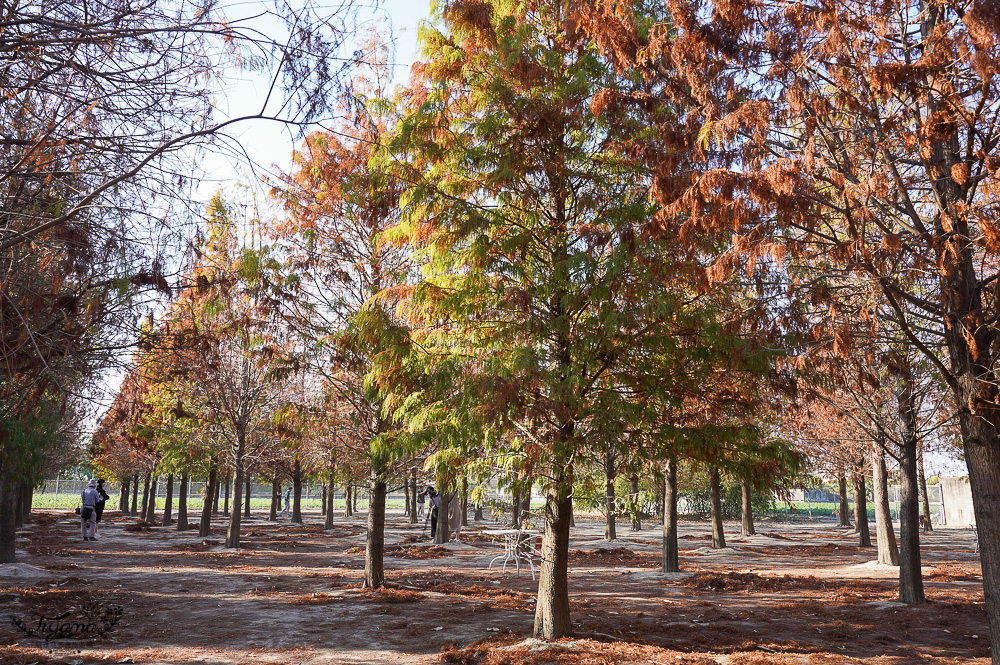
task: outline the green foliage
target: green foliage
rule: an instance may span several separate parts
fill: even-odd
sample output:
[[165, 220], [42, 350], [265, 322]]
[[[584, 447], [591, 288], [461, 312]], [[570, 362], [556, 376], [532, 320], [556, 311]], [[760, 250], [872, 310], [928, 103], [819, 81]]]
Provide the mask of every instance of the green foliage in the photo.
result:
[[60, 428], [61, 420], [55, 410], [48, 402], [42, 402], [33, 413], [18, 421], [0, 420], [0, 440], [4, 441], [0, 449], [0, 466], [5, 474], [9, 474], [15, 478], [26, 479], [32, 482], [40, 480], [44, 464], [50, 456], [58, 455], [60, 451], [68, 451], [72, 444], [71, 438]]
[[[678, 497], [684, 508], [685, 514], [708, 515], [711, 511], [711, 499], [708, 473], [702, 469], [678, 476]], [[742, 492], [739, 480], [731, 477], [724, 477], [721, 482], [720, 491], [722, 511], [724, 519], [740, 519], [742, 510]], [[774, 513], [777, 507], [770, 491], [751, 492], [751, 505], [755, 515], [768, 515]]]

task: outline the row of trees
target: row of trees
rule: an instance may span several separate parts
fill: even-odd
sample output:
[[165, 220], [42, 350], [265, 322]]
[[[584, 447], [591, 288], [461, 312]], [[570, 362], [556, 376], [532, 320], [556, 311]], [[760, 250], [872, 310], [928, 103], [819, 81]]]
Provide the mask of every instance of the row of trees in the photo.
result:
[[[217, 197], [185, 263], [185, 289], [141, 339], [134, 414], [112, 442], [136, 436], [190, 466], [220, 448], [237, 480], [275, 449], [314, 440], [331, 468], [346, 464], [367, 473], [371, 497], [365, 585], [383, 584], [384, 496], [391, 481], [418, 465], [445, 487], [499, 476], [517, 492], [538, 481], [546, 492], [545, 529], [535, 634], [552, 638], [570, 633], [567, 575], [568, 529], [577, 477], [594, 468], [638, 474], [651, 465], [664, 473], [664, 569], [676, 569], [676, 471], [688, 460], [747, 479], [747, 495], [795, 471], [806, 453], [839, 477], [873, 475], [878, 513], [886, 452], [899, 459], [903, 490], [899, 555], [901, 600], [921, 602], [918, 495], [920, 443], [961, 440], [972, 478], [994, 652], [1000, 654], [1000, 514], [991, 489], [1000, 477], [996, 380], [996, 240], [998, 19], [984, 3], [671, 2], [507, 3], [462, 0], [443, 4], [422, 34], [423, 58], [408, 85], [389, 99], [384, 50], [375, 34], [361, 43], [351, 94], [334, 97], [345, 120], [332, 131], [313, 133], [298, 152], [294, 171], [268, 184], [284, 213], [274, 220], [250, 205], [246, 214]], [[227, 544], [239, 543], [239, 514], [232, 515]], [[48, 230], [72, 228], [54, 216]]]
[[[665, 511], [664, 570], [677, 570], [676, 469], [684, 459], [706, 464], [717, 489], [721, 469], [743, 479], [747, 506], [753, 490], [776, 485], [801, 464], [791, 439], [820, 459], [839, 459], [835, 475], [860, 479], [870, 458], [882, 559], [897, 561], [885, 496], [885, 452], [894, 452], [905, 469], [900, 598], [921, 601], [916, 482], [909, 475], [917, 444], [945, 420], [918, 401], [940, 395], [936, 367], [923, 367], [900, 341], [894, 319], [880, 310], [864, 280], [829, 273], [829, 266], [774, 242], [761, 249], [669, 216], [653, 197], [723, 145], [719, 130], [684, 127], [679, 102], [663, 103], [664, 80], [628, 72], [576, 8], [543, 2], [515, 9], [469, 2], [448, 4], [424, 36], [425, 58], [409, 87], [390, 100], [377, 37], [362, 45], [369, 57], [341, 105], [348, 119], [335, 131], [312, 134], [296, 156], [296, 170], [271, 185], [287, 216], [275, 224], [250, 213], [240, 224], [217, 198], [191, 275], [198, 288], [174, 301], [149, 364], [184, 378], [166, 389], [165, 405], [181, 420], [216, 424], [206, 438], [228, 442], [228, 463], [239, 478], [247, 451], [282, 440], [314, 437], [332, 465], [348, 458], [369, 474], [370, 509], [365, 585], [383, 584], [384, 494], [416, 457], [443, 487], [500, 476], [516, 493], [539, 481], [548, 495], [536, 634], [553, 637], [570, 631], [566, 579], [569, 524], [577, 476], [601, 467], [609, 489], [616, 473], [662, 467]], [[243, 383], [272, 400], [249, 405], [244, 420], [266, 420], [270, 434], [241, 441], [233, 389], [225, 400], [209, 398], [206, 387], [236, 386], [219, 360], [229, 348]], [[660, 10], [635, 4], [629, 15], [648, 37], [670, 18]], [[235, 511], [227, 544], [238, 545], [239, 511]], [[734, 270], [745, 254], [751, 259], [744, 272]], [[720, 521], [713, 542], [725, 545]], [[840, 447], [848, 428], [859, 435]], [[684, 233], [668, 233], [679, 220]]]

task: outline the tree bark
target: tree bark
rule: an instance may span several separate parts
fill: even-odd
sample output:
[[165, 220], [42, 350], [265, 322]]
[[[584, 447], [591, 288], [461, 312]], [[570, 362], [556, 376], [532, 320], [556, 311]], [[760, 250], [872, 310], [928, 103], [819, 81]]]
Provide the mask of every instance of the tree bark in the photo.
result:
[[642, 529], [640, 512], [641, 508], [639, 500], [639, 481], [637, 473], [632, 473], [630, 478], [631, 488], [631, 504], [632, 508], [631, 513], [632, 522], [631, 527], [631, 531], [641, 531]]
[[187, 499], [189, 486], [189, 476], [186, 472], [181, 475], [178, 497], [178, 513], [176, 527], [176, 531], [186, 531], [188, 527]]
[[662, 554], [662, 572], [667, 573], [679, 572], [678, 526], [677, 507], [677, 471], [675, 458], [669, 457], [666, 463], [663, 486], [664, 490], [663, 503], [664, 508]]
[[614, 454], [608, 451], [605, 455], [606, 497], [606, 514], [605, 539], [609, 541], [616, 541], [616, 496], [614, 483], [617, 473]]
[[130, 480], [126, 479], [121, 481], [119, 501], [118, 504], [118, 510], [124, 515], [128, 513], [129, 495]]
[[328, 493], [324, 529], [329, 530], [334, 528], [334, 513], [335, 491], [335, 470], [331, 465], [328, 478]]
[[219, 506], [221, 493], [220, 490], [222, 479], [216, 477], [215, 481], [213, 484], [213, 491], [212, 514], [214, 515], [219, 513]]
[[[227, 548], [240, 548], [240, 533], [242, 513], [243, 475], [242, 460], [237, 460], [232, 488], [233, 492], [231, 510], [229, 514], [229, 522], [225, 544]], [[227, 478], [226, 488], [229, 489], [229, 483]]]
[[351, 498], [352, 500], [352, 484], [349, 480], [345, 486], [345, 517], [351, 517], [353, 514]]
[[468, 526], [468, 479], [463, 477], [462, 481], [461, 498], [461, 526]]
[[30, 520], [30, 516], [33, 502], [34, 483], [30, 481], [24, 481], [19, 484], [19, 491], [17, 513], [17, 526], [19, 527]]
[[172, 514], [171, 516], [173, 498], [174, 474], [168, 474], [166, 482], [165, 505], [162, 523], [163, 526], [168, 526], [173, 523]]
[[252, 479], [248, 472], [245, 482], [244, 509], [244, 518], [248, 518], [251, 517], [251, 506], [252, 484]]
[[665, 517], [665, 508], [664, 499], [666, 492], [663, 471], [658, 469], [655, 472], [655, 478], [654, 482], [656, 489], [656, 518], [661, 527], [664, 523]]
[[210, 466], [209, 475], [204, 490], [205, 495], [201, 515], [199, 526], [199, 537], [205, 537], [211, 534], [211, 524], [212, 510], [215, 498], [218, 493], [216, 489], [216, 470], [214, 464]]
[[404, 492], [404, 516], [409, 516], [411, 512], [411, 498], [409, 478], [408, 474], [404, 474], [402, 485], [402, 488]]
[[572, 631], [568, 593], [568, 566], [569, 522], [573, 476], [571, 467], [565, 471], [551, 484], [546, 493], [545, 514], [545, 529], [542, 545], [533, 636], [542, 639], [556, 639], [569, 636]]
[[711, 514], [712, 526], [712, 548], [717, 549], [726, 548], [726, 544], [724, 532], [721, 503], [720, 472], [718, 468], [713, 466], [710, 471]]
[[327, 487], [326, 483], [323, 483], [321, 489], [321, 516], [325, 518], [327, 506]]
[[872, 458], [874, 499], [876, 516], [876, 538], [878, 550], [878, 562], [895, 566], [899, 566], [899, 554], [892, 523], [889, 503], [887, 481], [888, 476], [885, 461], [882, 442], [876, 441], [873, 446]]
[[131, 501], [131, 506], [129, 510], [129, 515], [138, 515], [138, 509], [137, 505], [139, 494], [139, 481], [140, 477], [137, 473], [133, 478], [133, 487]]
[[301, 512], [301, 502], [303, 473], [301, 461], [296, 455], [293, 465], [292, 479], [293, 483], [292, 511], [291, 522], [302, 524], [303, 520]]
[[850, 508], [848, 499], [847, 480], [846, 475], [841, 474], [838, 479], [840, 504], [839, 511], [839, 526], [844, 527], [851, 527], [850, 513]]
[[449, 488], [445, 485], [441, 490], [439, 496], [439, 505], [437, 525], [434, 538], [434, 542], [438, 544], [443, 544], [449, 542], [450, 538], [449, 504], [450, 504]]
[[418, 524], [419, 518], [417, 511], [417, 498], [418, 494], [417, 475], [416, 467], [412, 467], [410, 473], [411, 494], [413, 498], [413, 509], [410, 515], [410, 524]]
[[748, 480], [744, 478], [741, 481], [741, 535], [745, 537], [754, 535], [756, 534], [753, 516], [752, 499], [751, 488]]
[[923, 530], [926, 533], [933, 532], [933, 528], [929, 500], [928, 487], [925, 474], [923, 451], [924, 447], [922, 439], [918, 451], [918, 481], [922, 497], [922, 504], [923, 516], [922, 520]]
[[[10, 470], [0, 468], [0, 563], [16, 563], [16, 550], [15, 546], [16, 538], [16, 506], [17, 500], [16, 483]], [[2, 433], [0, 433], [0, 445], [2, 445]]]
[[998, 425], [986, 421], [980, 415], [960, 410], [959, 418], [963, 434], [965, 454], [973, 500], [973, 505], [980, 550], [987, 619], [989, 623], [994, 664], [1000, 663], [1000, 597], [998, 597], [1000, 581], [1000, 447], [997, 440]]
[[233, 475], [227, 475], [224, 481], [224, 490], [223, 513], [227, 515], [230, 514], [230, 505], [231, 487], [233, 480]]
[[[234, 458], [234, 473], [232, 477], [232, 488], [233, 492], [231, 510], [229, 514], [229, 522], [225, 544], [226, 548], [238, 548], [240, 544], [240, 537], [242, 502], [242, 496], [245, 470], [246, 438], [245, 426], [241, 422], [236, 426], [237, 446]], [[228, 508], [229, 498], [230, 477], [226, 478], [226, 503]]]
[[271, 501], [268, 520], [276, 522], [279, 510], [279, 504], [281, 500], [280, 491], [280, 476], [278, 472], [275, 472], [272, 478]]
[[521, 500], [520, 491], [514, 491], [512, 488], [512, 518], [511, 522], [513, 527], [516, 528], [521, 524], [521, 508], [522, 504]]
[[871, 542], [867, 503], [867, 492], [865, 478], [860, 465], [856, 465], [853, 475], [853, 485], [855, 512], [855, 529], [859, 536], [859, 547], [871, 547]]
[[140, 519], [145, 520], [148, 514], [149, 496], [151, 474], [145, 474], [143, 481], [143, 495], [140, 513], [139, 514]]
[[[384, 583], [384, 552], [385, 504], [387, 484], [384, 476], [385, 472], [384, 467], [374, 467], [372, 473], [369, 486], [369, 494], [370, 498], [367, 519], [367, 531], [363, 588], [379, 589]], [[443, 521], [439, 520], [438, 529], [442, 529], [442, 524], [447, 524], [447, 514]]]
[[919, 501], [917, 467], [918, 441], [916, 413], [917, 406], [911, 376], [905, 376], [897, 396], [900, 437], [900, 474], [901, 478], [900, 515], [899, 598], [902, 603], [921, 603], [925, 601], [921, 570]]
[[156, 524], [157, 493], [158, 477], [158, 473], [154, 472], [150, 477], [149, 488], [149, 501], [146, 505], [146, 513], [143, 519], [150, 524]]

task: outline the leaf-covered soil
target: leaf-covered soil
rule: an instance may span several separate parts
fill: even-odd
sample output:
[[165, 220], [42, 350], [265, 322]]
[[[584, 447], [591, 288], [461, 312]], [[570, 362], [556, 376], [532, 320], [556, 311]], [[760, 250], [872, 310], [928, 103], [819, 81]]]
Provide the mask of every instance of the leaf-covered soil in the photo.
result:
[[[218, 517], [208, 538], [159, 526], [136, 529], [137, 520], [107, 512], [96, 542], [82, 542], [76, 516], [56, 511], [35, 513], [18, 539], [19, 563], [0, 566], [0, 664], [91, 665], [106, 663], [254, 665], [258, 664], [449, 663], [495, 665], [520, 663], [709, 665], [986, 663], [989, 655], [979, 563], [969, 529], [941, 527], [921, 538], [928, 603], [914, 607], [896, 603], [897, 569], [874, 564], [875, 548], [858, 548], [851, 529], [838, 529], [830, 521], [762, 522], [759, 536], [739, 537], [738, 524], [727, 524], [729, 549], [713, 550], [703, 541], [710, 525], [698, 521], [681, 523], [681, 574], [660, 574], [660, 528], [651, 523], [641, 532], [621, 531], [617, 542], [603, 541], [603, 522], [579, 517], [572, 533], [569, 580], [575, 637], [548, 643], [530, 639], [536, 588], [529, 571], [488, 569], [502, 547], [481, 531], [492, 523], [472, 523], [453, 544], [433, 545], [400, 514], [387, 517], [385, 590], [361, 589], [365, 516], [337, 517], [335, 529], [324, 532], [319, 514], [307, 515], [305, 525], [253, 517], [243, 522], [243, 548], [233, 551], [223, 548], [224, 519]], [[47, 642], [20, 632], [11, 619], [34, 626], [40, 617], [70, 616], [93, 602], [123, 607], [120, 623], [102, 637]]]

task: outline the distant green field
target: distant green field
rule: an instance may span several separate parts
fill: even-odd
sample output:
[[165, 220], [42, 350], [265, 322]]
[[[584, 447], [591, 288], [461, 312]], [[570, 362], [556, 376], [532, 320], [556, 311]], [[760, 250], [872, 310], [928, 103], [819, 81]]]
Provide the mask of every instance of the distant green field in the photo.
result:
[[[839, 503], [818, 503], [792, 502], [791, 505], [795, 510], [790, 510], [787, 504], [779, 503], [775, 512], [775, 517], [785, 517], [793, 515], [820, 517], [835, 517], [839, 508]], [[890, 511], [894, 517], [898, 517], [900, 504], [894, 501], [890, 506]], [[870, 519], [874, 520], [875, 516], [873, 503], [868, 502], [868, 514]], [[936, 516], [940, 510], [940, 505], [930, 505], [931, 516]], [[851, 515], [853, 520], [853, 504], [851, 504]]]
[[[40, 509], [64, 509], [71, 510], [80, 505], [80, 498], [78, 494], [59, 493], [35, 493], [33, 499], [33, 507]], [[251, 502], [251, 512], [267, 512], [270, 507], [270, 499], [265, 497], [252, 497]], [[321, 507], [321, 498], [315, 497], [304, 497], [301, 502], [302, 509], [319, 511]], [[201, 496], [188, 497], [187, 506], [189, 511], [201, 510], [204, 501]], [[390, 497], [387, 501], [387, 510], [403, 510], [404, 502], [402, 498]], [[107, 503], [109, 510], [116, 509], [118, 504], [118, 496], [114, 494]], [[165, 497], [159, 496], [157, 500], [157, 510], [165, 509]], [[343, 499], [335, 499], [335, 510], [343, 510], [345, 506]], [[367, 501], [359, 500], [358, 505], [359, 509], [367, 509]], [[177, 497], [173, 498], [173, 510], [176, 511]], [[220, 499], [220, 510], [225, 500]]]

